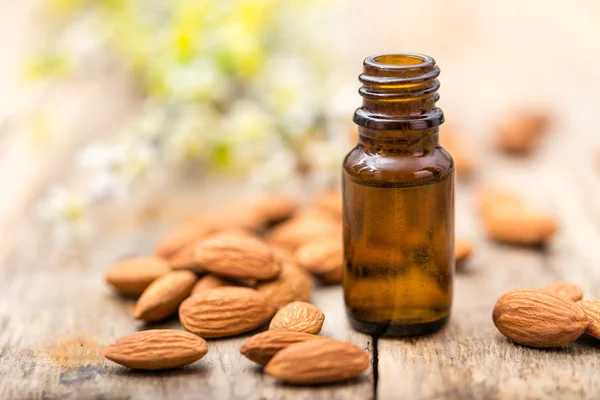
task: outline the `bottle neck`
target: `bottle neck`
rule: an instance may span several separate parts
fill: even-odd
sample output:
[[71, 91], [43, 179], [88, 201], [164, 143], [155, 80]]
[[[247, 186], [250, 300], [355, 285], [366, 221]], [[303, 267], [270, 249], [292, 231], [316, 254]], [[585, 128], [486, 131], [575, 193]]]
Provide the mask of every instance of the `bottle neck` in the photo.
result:
[[404, 154], [422, 155], [434, 148], [439, 146], [439, 127], [413, 130], [408, 129], [398, 130], [389, 130], [375, 129], [359, 126], [359, 145], [375, 153], [384, 152], [394, 152]]
[[[440, 85], [437, 79], [440, 71], [433, 58], [423, 55], [407, 53], [375, 56], [369, 57], [364, 61], [364, 69], [358, 80], [364, 85], [358, 90], [363, 99], [363, 105], [355, 111], [354, 122], [359, 126], [359, 130], [377, 130], [382, 131], [377, 135], [381, 138], [387, 135], [391, 138], [399, 139], [403, 135], [408, 135], [407, 141], [411, 142], [419, 132], [422, 139], [432, 135], [431, 129], [436, 128], [444, 122], [442, 110], [436, 107], [436, 103], [439, 98], [437, 91]], [[372, 133], [366, 136], [373, 137]]]

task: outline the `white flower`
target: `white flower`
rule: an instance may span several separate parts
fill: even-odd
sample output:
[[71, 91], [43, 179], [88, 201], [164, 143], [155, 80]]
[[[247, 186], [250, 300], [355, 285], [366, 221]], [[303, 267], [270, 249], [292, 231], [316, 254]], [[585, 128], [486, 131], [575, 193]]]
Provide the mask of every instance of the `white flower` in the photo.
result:
[[225, 99], [231, 91], [231, 85], [232, 83], [216, 65], [212, 59], [200, 57], [191, 62], [181, 63], [177, 63], [165, 69], [165, 82], [168, 91], [171, 96], [177, 99], [186, 100], [205, 100], [219, 101]]
[[212, 141], [226, 144], [231, 150], [234, 163], [238, 166], [245, 167], [250, 167], [281, 147], [281, 142], [273, 115], [265, 111], [255, 102], [246, 99], [237, 101], [230, 110], [221, 120], [220, 128], [213, 133]]
[[319, 93], [319, 85], [314, 73], [305, 61], [293, 56], [278, 55], [269, 59], [266, 63], [261, 74], [254, 83], [254, 92], [280, 120], [279, 122], [284, 126], [285, 131], [297, 136], [307, 133], [314, 123], [318, 115], [321, 104]]
[[349, 150], [349, 146], [345, 140], [341, 138], [334, 138], [329, 140], [317, 139], [311, 140], [306, 146], [303, 152], [304, 158], [311, 167], [311, 171], [316, 185], [321, 186], [325, 186], [334, 183], [338, 183], [340, 178], [343, 159]]
[[44, 219], [52, 223], [54, 230], [54, 235], [56, 240], [63, 243], [68, 241], [74, 237], [85, 237], [91, 233], [92, 227], [91, 223], [86, 212], [89, 204], [85, 198], [62, 187], [57, 186], [50, 189], [49, 193], [38, 203], [38, 213]]
[[120, 148], [116, 146], [98, 142], [96, 141], [79, 150], [76, 155], [76, 165], [82, 167], [86, 167], [104, 169], [112, 169], [116, 165], [123, 161], [125, 157], [124, 148]]
[[262, 162], [253, 166], [250, 171], [248, 183], [251, 188], [272, 189], [282, 190], [284, 191], [297, 183], [298, 174], [297, 173], [297, 163], [295, 155], [286, 149], [282, 147], [280, 150], [273, 153]]
[[177, 163], [181, 163], [192, 160], [199, 159], [206, 156], [206, 137], [210, 134], [214, 132], [218, 117], [218, 115], [212, 106], [206, 103], [200, 103], [200, 104], [183, 107], [167, 133], [165, 148], [168, 159]]

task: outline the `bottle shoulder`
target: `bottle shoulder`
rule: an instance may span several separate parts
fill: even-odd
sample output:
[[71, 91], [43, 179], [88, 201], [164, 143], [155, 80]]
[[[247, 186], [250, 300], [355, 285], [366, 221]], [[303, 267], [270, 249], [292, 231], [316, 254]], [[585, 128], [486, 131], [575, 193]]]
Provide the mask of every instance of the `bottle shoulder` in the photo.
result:
[[417, 185], [433, 181], [438, 181], [452, 175], [454, 171], [454, 162], [450, 154], [442, 146], [437, 146], [422, 154], [416, 154], [398, 151], [382, 150], [376, 150], [362, 146], [359, 144], [350, 151], [344, 160], [343, 169], [345, 174], [353, 180], [367, 184], [371, 183], [378, 184], [383, 183]]

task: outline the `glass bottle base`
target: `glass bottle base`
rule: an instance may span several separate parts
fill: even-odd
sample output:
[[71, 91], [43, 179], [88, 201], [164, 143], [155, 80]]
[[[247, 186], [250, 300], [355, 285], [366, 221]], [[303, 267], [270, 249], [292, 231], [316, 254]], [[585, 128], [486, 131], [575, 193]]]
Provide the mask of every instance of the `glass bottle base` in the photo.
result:
[[384, 337], [404, 337], [425, 335], [433, 333], [439, 330], [446, 324], [449, 319], [449, 315], [437, 320], [425, 323], [415, 324], [400, 324], [380, 322], [364, 321], [356, 319], [348, 315], [348, 319], [352, 328], [357, 331], [367, 334]]

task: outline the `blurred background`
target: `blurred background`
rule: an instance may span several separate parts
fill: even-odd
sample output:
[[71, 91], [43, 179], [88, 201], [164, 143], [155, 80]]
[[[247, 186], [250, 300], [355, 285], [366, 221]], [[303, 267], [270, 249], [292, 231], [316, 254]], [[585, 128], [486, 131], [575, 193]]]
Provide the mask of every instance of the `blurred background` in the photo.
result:
[[[517, 167], [507, 179], [535, 179], [545, 174], [543, 165], [567, 163], [566, 169], [587, 173], [597, 167], [597, 95], [600, 85], [600, 1], [576, 0], [567, 3], [543, 0], [490, 2], [466, 0], [373, 1], [359, 0], [174, 0], [0, 0], [0, 178], [5, 188], [0, 200], [0, 226], [5, 233], [29, 207], [54, 227], [58, 239], [63, 241], [93, 229], [103, 208], [137, 209], [135, 218], [154, 218], [163, 212], [184, 213], [186, 198], [191, 205], [201, 195], [267, 190], [299, 193], [338, 184], [342, 159], [356, 140], [351, 114], [360, 103], [358, 78], [364, 57], [375, 53], [416, 52], [432, 55], [441, 67], [441, 108], [477, 161], [476, 170]], [[519, 109], [544, 110], [552, 119], [551, 134], [533, 157], [546, 161], [532, 165], [490, 162], [495, 123]]]

